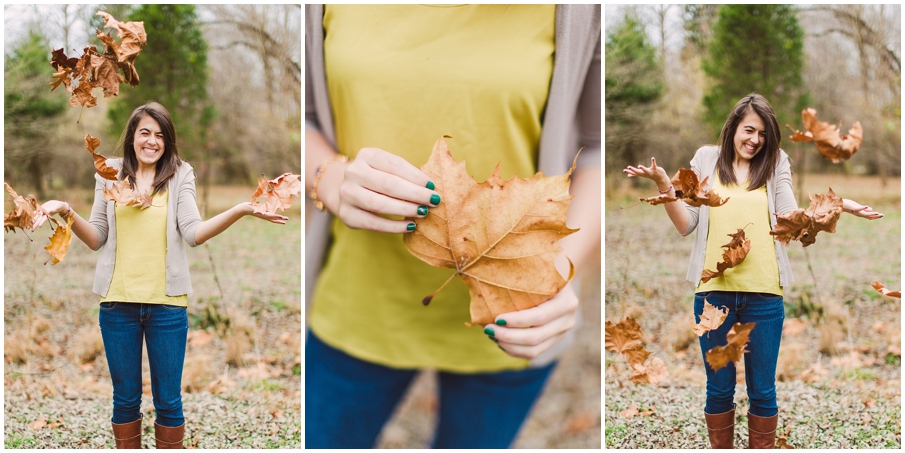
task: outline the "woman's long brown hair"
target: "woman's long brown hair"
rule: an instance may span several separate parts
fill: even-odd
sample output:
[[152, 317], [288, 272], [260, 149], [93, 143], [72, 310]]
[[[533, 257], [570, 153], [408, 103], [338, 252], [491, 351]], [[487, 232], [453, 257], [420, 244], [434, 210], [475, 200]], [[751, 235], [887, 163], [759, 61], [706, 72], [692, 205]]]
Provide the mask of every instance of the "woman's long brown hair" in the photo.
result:
[[717, 166], [720, 180], [723, 184], [738, 184], [733, 167], [736, 152], [734, 142], [734, 137], [741, 120], [752, 110], [760, 117], [765, 126], [765, 136], [761, 151], [750, 160], [748, 191], [763, 187], [772, 176], [774, 169], [779, 160], [780, 152], [781, 133], [773, 109], [769, 103], [761, 94], [751, 93], [740, 100], [731, 111], [720, 133], [720, 153]]
[[151, 101], [135, 109], [130, 118], [120, 140], [122, 144], [123, 154], [123, 177], [128, 180], [132, 187], [138, 187], [135, 175], [138, 164], [136, 152], [133, 146], [135, 131], [141, 119], [148, 116], [154, 119], [159, 125], [164, 138], [164, 152], [155, 165], [155, 176], [152, 186], [151, 197], [166, 189], [166, 185], [175, 174], [177, 169], [181, 164], [177, 149], [175, 129], [170, 115], [166, 108], [159, 103]]

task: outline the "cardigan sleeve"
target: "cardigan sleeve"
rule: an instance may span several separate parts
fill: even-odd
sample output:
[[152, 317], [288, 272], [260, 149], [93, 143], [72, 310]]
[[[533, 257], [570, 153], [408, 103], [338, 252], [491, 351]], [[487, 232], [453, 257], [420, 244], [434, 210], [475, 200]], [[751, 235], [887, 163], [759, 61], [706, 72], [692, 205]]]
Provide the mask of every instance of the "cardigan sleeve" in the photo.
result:
[[791, 165], [789, 157], [784, 151], [780, 150], [780, 159], [774, 171], [774, 181], [776, 193], [776, 203], [775, 208], [777, 214], [784, 214], [799, 208], [793, 191]]
[[104, 194], [106, 184], [106, 180], [95, 173], [96, 184], [95, 187], [95, 198], [89, 218], [89, 223], [95, 228], [97, 236], [97, 245], [93, 250], [98, 250], [103, 247], [108, 237], [109, 227], [107, 216], [107, 205], [108, 201]]
[[600, 166], [601, 160], [601, 93], [600, 89], [601, 83], [601, 58], [600, 35], [598, 39], [592, 60], [589, 66], [577, 108], [578, 131], [579, 137], [579, 146], [584, 148], [578, 158], [577, 166], [592, 165]]
[[180, 166], [185, 168], [180, 168], [177, 174], [185, 174], [179, 179], [177, 202], [177, 224], [182, 237], [189, 246], [194, 247], [198, 245], [195, 239], [195, 231], [197, 227], [201, 222], [201, 217], [197, 205], [196, 196], [195, 177], [193, 169], [188, 163], [183, 161]]

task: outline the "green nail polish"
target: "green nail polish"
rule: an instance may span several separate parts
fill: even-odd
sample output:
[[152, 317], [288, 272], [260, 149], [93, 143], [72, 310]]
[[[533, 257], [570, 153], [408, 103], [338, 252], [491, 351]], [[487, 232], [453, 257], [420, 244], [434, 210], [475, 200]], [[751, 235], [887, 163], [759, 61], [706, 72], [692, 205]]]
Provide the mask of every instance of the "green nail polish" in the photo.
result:
[[425, 206], [419, 206], [417, 209], [417, 214], [420, 215], [427, 215], [428, 211], [428, 208]]
[[495, 321], [496, 324], [500, 326], [506, 326], [507, 324], [505, 320], [503, 319], [499, 319]]
[[430, 198], [430, 203], [436, 206], [437, 205], [440, 203], [441, 199], [441, 197], [440, 196], [436, 194], [432, 194]]
[[406, 228], [408, 232], [409, 231], [414, 231], [416, 228], [416, 224], [414, 223], [409, 223]]
[[489, 337], [490, 339], [491, 340], [496, 343], [498, 343], [498, 340], [497, 339], [493, 337]]
[[495, 335], [495, 334], [494, 330], [490, 327], [486, 327], [483, 332], [488, 335]]
[[426, 185], [426, 188], [430, 189], [428, 190], [433, 190], [435, 189], [435, 185], [432, 181], [428, 181]]

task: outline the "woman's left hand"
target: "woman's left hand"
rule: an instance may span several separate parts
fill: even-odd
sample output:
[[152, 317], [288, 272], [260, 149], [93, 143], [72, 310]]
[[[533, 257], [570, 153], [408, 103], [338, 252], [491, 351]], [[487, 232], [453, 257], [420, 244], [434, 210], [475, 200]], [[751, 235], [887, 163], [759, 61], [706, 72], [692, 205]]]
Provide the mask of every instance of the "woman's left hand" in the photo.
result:
[[845, 211], [850, 213], [853, 215], [871, 220], [882, 218], [884, 215], [881, 213], [873, 211], [871, 207], [862, 205], [852, 200], [847, 199], [843, 199], [843, 207]]
[[255, 212], [251, 202], [245, 202], [240, 204], [243, 208], [243, 213], [246, 215], [250, 215], [273, 223], [280, 224], [285, 224], [288, 219], [288, 217], [274, 213], [263, 213]]
[[484, 327], [492, 329], [500, 347], [511, 356], [529, 359], [535, 358], [565, 336], [568, 331], [576, 325], [576, 313], [579, 302], [570, 282], [554, 297], [533, 308], [498, 315], [494, 321], [498, 322], [505, 321], [505, 326], [494, 324], [489, 324]]

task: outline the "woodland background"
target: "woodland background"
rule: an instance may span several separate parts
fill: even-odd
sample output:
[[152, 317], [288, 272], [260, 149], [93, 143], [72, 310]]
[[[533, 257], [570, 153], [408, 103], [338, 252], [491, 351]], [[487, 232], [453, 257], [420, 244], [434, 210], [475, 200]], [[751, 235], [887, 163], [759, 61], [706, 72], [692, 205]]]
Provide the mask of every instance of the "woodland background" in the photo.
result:
[[[657, 386], [632, 384], [626, 360], [609, 350], [605, 354], [604, 445], [609, 448], [702, 448], [708, 445], [703, 413], [706, 380], [700, 348], [693, 330], [692, 285], [684, 280], [692, 239], [679, 236], [659, 206], [635, 205], [639, 197], [657, 195], [650, 180], [629, 180], [620, 171], [628, 165], [649, 164], [653, 155], [670, 175], [685, 167], [701, 145], [717, 143], [720, 127], [737, 100], [754, 90], [766, 96], [773, 106], [784, 135], [781, 145], [792, 158], [793, 181], [800, 206], [808, 206], [808, 193], [825, 193], [829, 187], [886, 215], [875, 222], [844, 215], [835, 234], [822, 233], [808, 249], [795, 242], [788, 249], [796, 281], [785, 291], [786, 319], [777, 373], [780, 416], [777, 444], [802, 448], [901, 448], [901, 403], [900, 300], [882, 296], [869, 285], [875, 279], [894, 289], [901, 288], [901, 106], [900, 102], [901, 12], [900, 5], [633, 5], [607, 6], [605, 15], [606, 233], [605, 249], [606, 271], [605, 319], [614, 323], [631, 315], [645, 332], [645, 348], [668, 364], [670, 378]], [[803, 130], [800, 113], [805, 106], [817, 108], [817, 119], [839, 125], [844, 134], [856, 120], [862, 123], [865, 141], [849, 161], [835, 165], [822, 158], [811, 143], [792, 144], [785, 124]], [[736, 446], [747, 446], [744, 371], [740, 366], [737, 392]]]
[[[94, 168], [83, 143], [86, 133], [102, 139], [99, 154], [121, 156], [116, 146], [130, 112], [137, 106], [154, 99], [169, 108], [176, 125], [181, 157], [192, 164], [198, 178], [198, 201], [205, 219], [251, 197], [263, 172], [270, 179], [286, 172], [301, 173], [301, 5], [13, 5], [5, 7], [4, 140], [4, 179], [21, 194], [35, 194], [39, 200], [66, 199], [85, 218], [93, 202]], [[284, 227], [246, 218], [209, 243], [188, 251], [194, 286], [189, 305], [190, 333], [183, 381], [187, 422], [186, 445], [201, 448], [301, 448], [301, 306], [301, 200], [284, 214], [291, 219]], [[98, 300], [90, 291], [96, 255], [75, 239], [63, 263], [43, 266], [48, 228], [33, 233], [4, 235], [4, 379], [5, 447], [97, 448], [114, 446], [109, 426], [112, 392], [97, 321]], [[124, 84], [118, 97], [104, 99], [97, 89], [98, 106], [88, 109], [69, 107], [66, 89], [50, 92], [50, 51], [63, 47], [68, 56], [81, 55], [86, 45], [102, 46], [93, 33], [104, 21], [94, 13], [104, 9], [120, 21], [143, 21], [149, 42], [134, 62], [142, 82], [134, 89]], [[142, 406], [146, 419], [153, 419], [148, 381]], [[154, 443], [146, 422], [146, 446]]]

